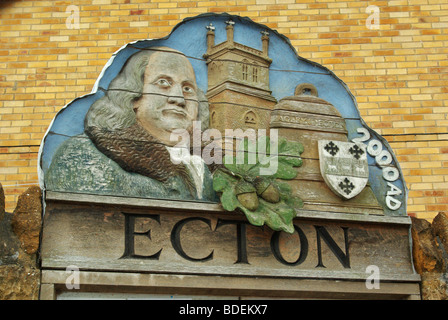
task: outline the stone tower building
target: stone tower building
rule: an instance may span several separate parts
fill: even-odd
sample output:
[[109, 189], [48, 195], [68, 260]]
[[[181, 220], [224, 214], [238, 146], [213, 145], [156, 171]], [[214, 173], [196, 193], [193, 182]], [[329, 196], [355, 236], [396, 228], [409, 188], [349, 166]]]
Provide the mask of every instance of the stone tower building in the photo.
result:
[[208, 90], [206, 95], [210, 104], [210, 124], [212, 128], [217, 128], [225, 138], [225, 129], [269, 129], [269, 122], [270, 112], [277, 101], [271, 94], [269, 86], [269, 67], [272, 61], [268, 56], [269, 36], [268, 32], [262, 31], [262, 51], [247, 46], [234, 41], [234, 21], [226, 21], [227, 41], [215, 45], [215, 26], [207, 26], [207, 51], [204, 55], [208, 66]]

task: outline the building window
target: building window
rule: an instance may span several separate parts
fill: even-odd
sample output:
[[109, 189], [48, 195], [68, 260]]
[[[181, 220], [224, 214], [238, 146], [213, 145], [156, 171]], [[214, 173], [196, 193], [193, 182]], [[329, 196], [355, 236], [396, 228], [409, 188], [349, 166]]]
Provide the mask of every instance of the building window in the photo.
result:
[[216, 120], [217, 120], [216, 117], [216, 113], [217, 112], [213, 111], [210, 118], [210, 126], [213, 128], [216, 124], [217, 123]]
[[242, 62], [242, 80], [248, 80], [249, 76], [248, 78], [248, 73], [249, 69], [248, 66], [248, 62], [245, 58]]
[[258, 67], [254, 66], [253, 65], [252, 74], [252, 81], [256, 83], [257, 81], [258, 83]]
[[257, 116], [254, 111], [249, 111], [245, 113], [244, 118], [244, 122], [246, 126], [251, 127], [256, 127], [258, 121], [257, 120]]

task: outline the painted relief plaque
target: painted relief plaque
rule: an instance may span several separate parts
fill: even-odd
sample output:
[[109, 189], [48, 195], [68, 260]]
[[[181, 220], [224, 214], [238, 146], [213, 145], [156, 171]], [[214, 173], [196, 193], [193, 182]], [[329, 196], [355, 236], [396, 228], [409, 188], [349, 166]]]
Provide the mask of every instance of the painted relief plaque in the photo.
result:
[[[43, 284], [54, 285], [51, 275], [57, 275], [69, 265], [74, 265], [87, 275], [94, 273], [89, 283], [96, 289], [96, 279], [112, 272], [131, 274], [138, 278], [145, 274], [209, 277], [225, 276], [254, 281], [261, 277], [289, 282], [304, 279], [356, 281], [363, 286], [366, 267], [378, 264], [386, 280], [392, 283], [415, 283], [418, 279], [412, 266], [409, 236], [410, 219], [406, 215], [406, 187], [398, 162], [387, 142], [361, 120], [354, 98], [344, 83], [325, 67], [299, 57], [287, 38], [277, 32], [246, 18], [224, 14], [204, 14], [183, 21], [164, 39], [133, 41], [114, 53], [99, 76], [91, 93], [73, 100], [58, 113], [45, 135], [39, 154], [39, 176], [46, 203], [42, 248]], [[171, 289], [182, 285], [182, 280], [166, 283]], [[220, 283], [219, 291], [227, 284], [213, 278]], [[291, 293], [300, 287], [294, 282]]]
[[[356, 141], [363, 145], [375, 144], [375, 151], [362, 155], [367, 157], [369, 190], [356, 196], [344, 194], [341, 198], [365, 203], [365, 197], [376, 198], [376, 206], [381, 207], [385, 215], [406, 216], [406, 187], [396, 158], [385, 140], [365, 125], [359, 114], [354, 98], [343, 83], [328, 69], [299, 57], [287, 39], [275, 31], [244, 18], [225, 15], [206, 14], [186, 20], [166, 38], [155, 40], [141, 40], [129, 44], [114, 53], [99, 77], [91, 93], [72, 101], [58, 113], [43, 140], [39, 162], [41, 188], [50, 191], [157, 199], [168, 199], [220, 203], [220, 194], [213, 190], [213, 172], [222, 164], [227, 142], [238, 137], [234, 130], [240, 130], [246, 138], [248, 130], [266, 130], [266, 136], [273, 128], [289, 127], [279, 136], [305, 145], [302, 156], [305, 160], [303, 166], [295, 168], [297, 175], [290, 183], [293, 191], [304, 184], [295, 180], [303, 178], [310, 182], [323, 179], [319, 172], [312, 171], [307, 165], [308, 159], [320, 160], [315, 143], [320, 140], [332, 140], [332, 135], [346, 135], [333, 141]], [[324, 204], [326, 197], [319, 194], [321, 187], [316, 185], [316, 193], [308, 196], [299, 190], [296, 195], [304, 201], [306, 207], [313, 207], [315, 200]], [[210, 146], [212, 142], [221, 145], [221, 156], [217, 156]], [[333, 109], [319, 114], [320, 106], [331, 105]], [[301, 135], [300, 130], [306, 127], [317, 133]], [[298, 107], [285, 108], [291, 96]], [[176, 130], [184, 130], [185, 135], [175, 135]], [[327, 203], [329, 208], [339, 200]], [[376, 150], [382, 151], [381, 157], [376, 154]], [[328, 132], [324, 139], [320, 132]]]

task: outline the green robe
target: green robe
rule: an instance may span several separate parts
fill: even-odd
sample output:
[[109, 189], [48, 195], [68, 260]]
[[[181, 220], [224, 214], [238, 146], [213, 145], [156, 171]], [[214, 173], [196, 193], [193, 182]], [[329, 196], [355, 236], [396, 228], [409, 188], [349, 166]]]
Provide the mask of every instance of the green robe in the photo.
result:
[[99, 151], [86, 135], [82, 134], [69, 139], [59, 146], [45, 175], [45, 190], [106, 195], [164, 199], [193, 200], [219, 202], [218, 198], [213, 190], [212, 176], [207, 166], [205, 166], [202, 200], [192, 196], [183, 180], [178, 176], [170, 178], [166, 183], [139, 174], [126, 171], [115, 162]]

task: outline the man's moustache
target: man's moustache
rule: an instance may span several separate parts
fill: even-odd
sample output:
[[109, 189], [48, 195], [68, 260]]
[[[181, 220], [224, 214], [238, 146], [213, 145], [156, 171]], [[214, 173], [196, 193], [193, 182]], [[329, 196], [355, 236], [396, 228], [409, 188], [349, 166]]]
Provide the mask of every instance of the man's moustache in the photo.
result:
[[179, 108], [168, 107], [170, 108], [165, 108], [161, 111], [164, 112], [173, 112], [178, 114], [182, 114], [183, 116], [187, 116], [187, 114], [183, 109]]

